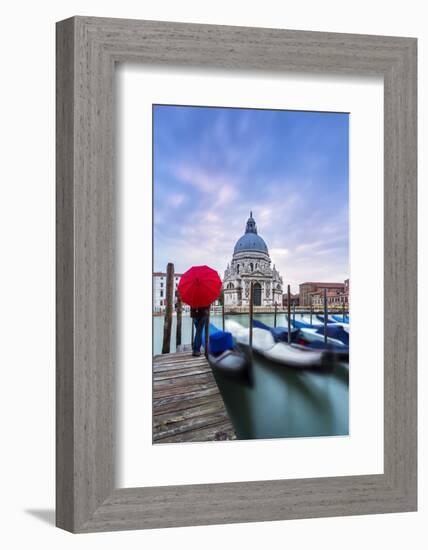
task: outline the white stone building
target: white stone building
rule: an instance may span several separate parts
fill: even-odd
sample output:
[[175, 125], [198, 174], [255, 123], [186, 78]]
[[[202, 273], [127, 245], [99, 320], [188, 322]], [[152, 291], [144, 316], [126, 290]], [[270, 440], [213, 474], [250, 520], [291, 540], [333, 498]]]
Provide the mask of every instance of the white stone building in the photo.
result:
[[[153, 272], [153, 312], [162, 312], [165, 310], [166, 284], [166, 272]], [[178, 283], [182, 274], [180, 273], [174, 273], [174, 306], [176, 302], [177, 289]]]
[[231, 263], [227, 267], [224, 275], [223, 284], [225, 306], [244, 306], [249, 305], [250, 295], [250, 283], [254, 282], [254, 306], [267, 306], [282, 303], [283, 280], [275, 266], [271, 267], [271, 261], [266, 243], [257, 233], [256, 224], [251, 212], [247, 221], [245, 233], [236, 243]]

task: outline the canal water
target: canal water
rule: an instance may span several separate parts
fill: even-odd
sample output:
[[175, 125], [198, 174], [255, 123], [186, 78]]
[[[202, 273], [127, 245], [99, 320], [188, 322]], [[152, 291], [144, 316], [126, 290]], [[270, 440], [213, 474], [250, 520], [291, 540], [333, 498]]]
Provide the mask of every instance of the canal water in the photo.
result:
[[[252, 372], [253, 380], [252, 386], [229, 379], [216, 372], [215, 376], [226, 407], [239, 439], [265, 439], [291, 437], [327, 436], [348, 435], [349, 431], [349, 368], [348, 363], [339, 363], [327, 372], [294, 369], [267, 361], [255, 353]], [[154, 354], [161, 354], [163, 332], [163, 317], [154, 317]], [[182, 344], [191, 343], [191, 317], [182, 317]], [[255, 318], [273, 327], [273, 314], [256, 314]], [[248, 327], [248, 315], [234, 315], [230, 318]], [[278, 313], [277, 326], [287, 326], [286, 316]], [[175, 351], [175, 318], [173, 318], [171, 351]], [[221, 317], [211, 316], [211, 322], [221, 329]], [[296, 313], [296, 319], [301, 317]]]

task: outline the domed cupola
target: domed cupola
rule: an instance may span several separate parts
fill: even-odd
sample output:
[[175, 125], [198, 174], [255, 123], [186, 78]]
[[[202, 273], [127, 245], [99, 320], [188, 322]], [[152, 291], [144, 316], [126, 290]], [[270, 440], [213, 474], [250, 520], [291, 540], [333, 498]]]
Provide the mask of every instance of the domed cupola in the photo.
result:
[[257, 228], [256, 223], [252, 215], [252, 212], [250, 212], [250, 216], [247, 221], [246, 226], [245, 233], [236, 243], [234, 249], [234, 255], [243, 252], [255, 252], [262, 253], [268, 256], [268, 250], [267, 246], [265, 242], [257, 233]]

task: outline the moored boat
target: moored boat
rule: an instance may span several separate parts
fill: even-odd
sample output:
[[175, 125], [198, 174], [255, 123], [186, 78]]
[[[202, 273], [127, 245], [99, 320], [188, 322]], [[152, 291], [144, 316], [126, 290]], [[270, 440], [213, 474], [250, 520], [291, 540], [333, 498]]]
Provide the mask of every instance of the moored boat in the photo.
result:
[[297, 321], [305, 324], [309, 327], [322, 326], [323, 324], [317, 317], [315, 314], [309, 315], [311, 314], [301, 314], [298, 320], [293, 315], [292, 320], [297, 322]]
[[[307, 369], [317, 369], [330, 368], [335, 360], [335, 356], [333, 352], [322, 350], [303, 349], [282, 341], [276, 341], [271, 331], [265, 328], [253, 327], [252, 346], [254, 351], [273, 362], [283, 364], [292, 368]], [[226, 329], [231, 332], [236, 341], [242, 345], [249, 346], [249, 329], [232, 320], [226, 320]]]
[[[208, 360], [212, 368], [230, 377], [240, 378], [248, 375], [250, 364], [249, 356], [242, 350], [237, 347], [230, 332], [220, 330], [214, 325], [210, 323], [209, 330], [209, 347]], [[203, 334], [202, 342], [204, 346], [205, 334]]]
[[[327, 326], [341, 326], [345, 331], [349, 333], [350, 324], [347, 322], [340, 321], [333, 319], [333, 315], [332, 318], [329, 317], [327, 322]], [[321, 326], [324, 327], [324, 317], [323, 315], [319, 315], [318, 317], [321, 321]]]
[[271, 332], [275, 341], [283, 341], [290, 344], [295, 347], [329, 351], [333, 351], [337, 354], [337, 358], [343, 360], [348, 360], [349, 354], [349, 334], [341, 325], [335, 324], [327, 324], [327, 342], [325, 342], [324, 333], [324, 325], [312, 325], [301, 322], [295, 320], [291, 321], [291, 325], [290, 342], [288, 342], [288, 327], [271, 327], [257, 320], [253, 320], [253, 327], [262, 328]]
[[305, 328], [310, 329], [314, 329], [319, 328], [324, 326], [321, 322], [312, 322], [312, 323], [304, 321], [304, 320], [293, 319], [292, 318], [291, 323], [295, 328], [300, 329]]
[[[288, 343], [288, 327], [278, 326], [280, 327], [272, 327], [258, 320], [254, 319], [253, 322], [253, 328], [258, 328], [270, 331], [273, 337], [276, 342], [284, 342]], [[290, 335], [292, 340], [297, 335], [298, 329], [292, 326], [291, 327]]]
[[[317, 319], [324, 325], [324, 322], [325, 316], [320, 314], [321, 315], [316, 315]], [[332, 317], [327, 316], [327, 324], [333, 324], [337, 322], [331, 318]]]
[[300, 326], [299, 331], [296, 335], [296, 340], [303, 335], [308, 342], [319, 342], [324, 345], [319, 347], [325, 347], [328, 349], [337, 349], [339, 352], [344, 346], [349, 347], [349, 328], [338, 324], [327, 324], [326, 328], [327, 336], [327, 346], [325, 346], [324, 331], [324, 326]]

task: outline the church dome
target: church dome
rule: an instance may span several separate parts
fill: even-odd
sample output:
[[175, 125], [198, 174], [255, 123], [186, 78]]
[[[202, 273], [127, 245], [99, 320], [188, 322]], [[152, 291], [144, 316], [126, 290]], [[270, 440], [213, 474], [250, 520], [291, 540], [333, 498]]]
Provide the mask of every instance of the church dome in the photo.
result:
[[255, 234], [245, 234], [236, 242], [234, 249], [234, 254], [245, 251], [260, 252], [267, 254], [268, 250], [267, 246], [264, 240], [259, 236]]
[[246, 251], [251, 252], [260, 252], [268, 255], [268, 250], [267, 246], [265, 242], [257, 233], [257, 228], [254, 220], [252, 216], [252, 212], [250, 212], [250, 216], [247, 222], [245, 234], [236, 242], [234, 249], [234, 254]]

